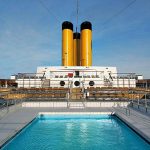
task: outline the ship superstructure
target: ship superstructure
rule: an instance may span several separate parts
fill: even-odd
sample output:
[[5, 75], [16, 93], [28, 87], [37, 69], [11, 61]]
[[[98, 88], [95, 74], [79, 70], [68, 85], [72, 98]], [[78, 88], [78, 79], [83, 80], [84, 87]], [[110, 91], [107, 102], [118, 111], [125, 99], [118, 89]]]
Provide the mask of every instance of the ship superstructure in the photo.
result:
[[79, 88], [85, 87], [83, 88], [94, 87], [135, 87], [136, 85], [135, 74], [118, 74], [117, 69], [118, 68], [114, 67], [92, 66], [92, 24], [88, 21], [83, 22], [80, 27], [80, 33], [78, 32], [73, 32], [73, 24], [70, 22], [66, 21], [62, 23], [62, 66], [45, 66], [37, 67], [37, 72], [35, 73], [22, 73], [18, 74], [15, 78], [17, 83], [18, 83], [18, 87], [22, 87], [29, 88], [33, 87], [37, 88], [46, 87], [54, 87], [75, 88]]

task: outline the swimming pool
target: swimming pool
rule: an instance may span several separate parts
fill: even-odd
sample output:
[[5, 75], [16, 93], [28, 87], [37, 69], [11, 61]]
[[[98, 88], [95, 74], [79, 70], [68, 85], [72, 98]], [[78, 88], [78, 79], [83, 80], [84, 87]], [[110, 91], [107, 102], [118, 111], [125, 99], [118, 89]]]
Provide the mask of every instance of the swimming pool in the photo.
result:
[[16, 136], [3, 147], [2, 150], [112, 150], [150, 150], [150, 145], [128, 127], [119, 119], [114, 116], [106, 115], [40, 115], [28, 126], [24, 129]]

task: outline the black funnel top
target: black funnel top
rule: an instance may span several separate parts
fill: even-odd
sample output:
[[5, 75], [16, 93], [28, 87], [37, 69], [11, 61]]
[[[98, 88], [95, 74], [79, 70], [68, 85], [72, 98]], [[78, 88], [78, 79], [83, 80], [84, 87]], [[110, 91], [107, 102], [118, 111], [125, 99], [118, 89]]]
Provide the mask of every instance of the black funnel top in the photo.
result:
[[73, 30], [73, 24], [71, 22], [67, 21], [66, 21], [62, 23], [62, 30], [65, 29], [69, 29]]
[[86, 21], [82, 23], [81, 26], [80, 30], [88, 29], [92, 30], [92, 26], [91, 22], [87, 21]]
[[76, 32], [74, 33], [73, 34], [73, 39], [80, 39], [80, 33]]

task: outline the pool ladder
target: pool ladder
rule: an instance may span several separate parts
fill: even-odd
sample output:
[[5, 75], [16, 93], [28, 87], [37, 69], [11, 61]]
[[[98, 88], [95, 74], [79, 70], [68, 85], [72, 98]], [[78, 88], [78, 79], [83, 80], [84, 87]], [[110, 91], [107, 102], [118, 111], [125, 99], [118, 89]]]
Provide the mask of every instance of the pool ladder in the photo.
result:
[[130, 116], [131, 113], [129, 108], [125, 107], [113, 107], [114, 109], [127, 116]]

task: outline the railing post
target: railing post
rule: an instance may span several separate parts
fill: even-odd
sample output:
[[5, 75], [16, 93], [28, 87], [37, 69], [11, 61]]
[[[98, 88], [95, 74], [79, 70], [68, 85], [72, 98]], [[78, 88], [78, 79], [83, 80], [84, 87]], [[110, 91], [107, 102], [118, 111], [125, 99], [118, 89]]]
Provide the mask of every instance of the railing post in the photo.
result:
[[146, 114], [147, 112], [147, 97], [146, 99], [147, 94], [145, 94], [145, 104]]
[[139, 108], [139, 94], [138, 96], [138, 110]]
[[8, 100], [7, 101], [7, 114], [9, 111]]
[[147, 106], [146, 108], [146, 114], [147, 112]]
[[67, 108], [69, 108], [69, 98], [70, 94], [69, 96], [69, 90], [66, 94], [67, 104]]
[[132, 107], [134, 107], [133, 100], [133, 90], [131, 93], [132, 103]]

